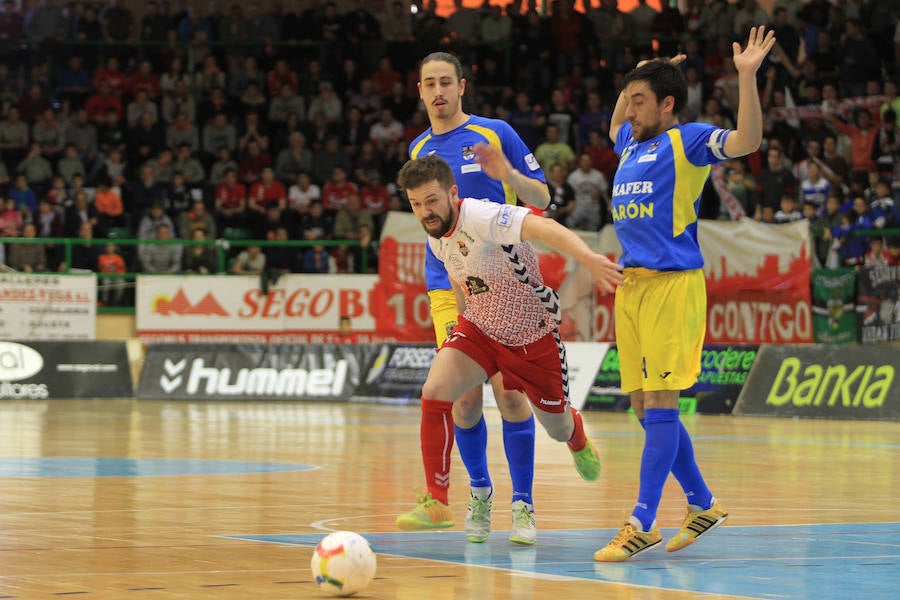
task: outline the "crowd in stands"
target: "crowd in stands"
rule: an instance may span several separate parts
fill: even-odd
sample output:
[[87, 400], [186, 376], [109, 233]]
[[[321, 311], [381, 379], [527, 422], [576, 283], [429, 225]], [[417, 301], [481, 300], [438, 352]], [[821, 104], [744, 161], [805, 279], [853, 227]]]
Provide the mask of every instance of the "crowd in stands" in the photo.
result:
[[728, 161], [711, 179], [700, 204], [702, 217], [732, 219], [747, 216], [773, 224], [807, 217], [819, 235], [818, 259], [828, 265], [895, 264], [900, 260], [900, 241], [851, 235], [854, 229], [897, 228], [900, 187], [897, 70], [900, 41], [899, 8], [890, 0], [779, 1], [770, 15], [753, 0], [690, 0], [658, 11], [642, 0], [627, 14], [606, 0], [552, 2], [545, 14], [526, 1], [467, 8], [458, 0], [450, 17], [437, 16], [435, 2], [365, 2], [295, 2], [290, 12], [256, 3], [239, 4], [147, 2], [138, 16], [115, 0], [99, 4], [37, 0], [31, 7], [5, 0], [0, 11], [0, 194], [0, 236], [110, 240], [108, 244], [76, 244], [68, 264], [58, 245], [6, 243], [2, 262], [19, 271], [86, 269], [103, 272], [214, 273], [220, 268], [211, 245], [141, 244], [132, 253], [115, 245], [116, 238], [165, 239], [351, 240], [352, 246], [248, 247], [231, 253], [229, 268], [234, 273], [363, 272], [377, 269], [377, 238], [387, 211], [408, 209], [392, 181], [407, 157], [408, 143], [428, 126], [417, 92], [417, 59], [436, 49], [455, 52], [467, 67], [466, 111], [510, 121], [544, 169], [553, 200], [547, 214], [573, 229], [596, 230], [611, 221], [606, 203], [617, 160], [606, 133], [623, 75], [643, 57], [681, 53], [690, 94], [682, 118], [733, 127], [737, 87], [730, 42], [745, 40], [751, 24], [765, 23], [775, 29], [779, 44], [758, 75], [765, 116], [764, 147], [745, 159]]

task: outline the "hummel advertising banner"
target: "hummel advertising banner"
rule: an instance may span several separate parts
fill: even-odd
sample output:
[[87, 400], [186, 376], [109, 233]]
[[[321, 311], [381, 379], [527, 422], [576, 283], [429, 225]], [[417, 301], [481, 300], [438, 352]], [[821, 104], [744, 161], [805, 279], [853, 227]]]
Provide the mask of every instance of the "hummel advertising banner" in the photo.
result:
[[219, 400], [348, 400], [359, 385], [366, 365], [370, 364], [375, 347], [364, 344], [353, 345], [311, 344], [290, 345], [286, 344], [153, 344], [148, 347], [136, 395], [142, 399]]
[[735, 414], [748, 415], [853, 419], [879, 419], [900, 420], [900, 351], [886, 351], [884, 346], [862, 344], [844, 345], [765, 346], [761, 348], [734, 410]]
[[121, 398], [131, 397], [133, 393], [129, 362], [125, 343], [113, 341], [0, 341], [0, 399], [16, 399]]
[[19, 340], [94, 340], [96, 327], [96, 274], [72, 275], [43, 275], [24, 273], [0, 273], [0, 339]]

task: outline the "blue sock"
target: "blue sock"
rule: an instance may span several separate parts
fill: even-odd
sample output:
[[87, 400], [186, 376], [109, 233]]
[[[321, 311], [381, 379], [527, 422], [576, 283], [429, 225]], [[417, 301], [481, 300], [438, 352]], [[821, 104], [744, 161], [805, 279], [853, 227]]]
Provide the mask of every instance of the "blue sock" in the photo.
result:
[[632, 513], [641, 523], [644, 531], [649, 531], [653, 525], [665, 482], [670, 472], [677, 453], [679, 440], [679, 409], [647, 409], [644, 423], [645, 433], [645, 443], [641, 461], [638, 501]]
[[492, 485], [488, 470], [486, 454], [487, 440], [487, 430], [483, 415], [476, 425], [468, 429], [464, 429], [454, 425], [456, 441], [461, 457], [470, 477], [470, 486], [475, 487], [488, 487]]
[[[672, 473], [681, 485], [687, 497], [688, 503], [699, 507], [704, 510], [709, 509], [713, 502], [713, 497], [704, 480], [695, 459], [692, 442], [689, 434], [683, 424], [679, 420], [679, 437], [678, 450], [672, 468]], [[644, 428], [644, 419], [639, 419], [640, 424]]]
[[535, 423], [533, 415], [523, 422], [513, 422], [503, 421], [503, 436], [505, 452], [507, 457], [513, 489], [512, 502], [522, 500], [529, 504], [533, 504], [532, 493], [534, 469]]

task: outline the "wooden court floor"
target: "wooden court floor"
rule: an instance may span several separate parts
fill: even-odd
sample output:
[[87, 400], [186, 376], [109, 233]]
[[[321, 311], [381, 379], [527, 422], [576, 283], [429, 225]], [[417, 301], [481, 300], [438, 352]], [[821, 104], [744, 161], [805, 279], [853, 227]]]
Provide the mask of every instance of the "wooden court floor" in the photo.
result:
[[[358, 597], [396, 600], [621, 598], [889, 598], [900, 583], [900, 424], [893, 422], [814, 421], [701, 415], [684, 418], [711, 487], [732, 515], [725, 526], [686, 550], [671, 554], [657, 548], [624, 565], [599, 565], [590, 558], [622, 522], [635, 496], [642, 436], [636, 423], [625, 414], [586, 413], [586, 424], [604, 459], [604, 475], [595, 483], [583, 483], [574, 472], [567, 450], [538, 430], [535, 494], [539, 536], [535, 549], [514, 548], [507, 540], [509, 486], [497, 412], [488, 411], [490, 465], [496, 489], [493, 536], [487, 545], [468, 544], [461, 535], [468, 481], [457, 455], [451, 479], [457, 526], [450, 532], [401, 534], [393, 527], [396, 514], [409, 508], [423, 482], [418, 443], [418, 408], [329, 403], [191, 403], [95, 400], [0, 402], [0, 598], [173, 599], [301, 599], [327, 597], [315, 587], [309, 571], [310, 545], [333, 529], [350, 529], [368, 536], [379, 555], [377, 579]], [[669, 480], [658, 519], [665, 534], [680, 524], [685, 504], [675, 481]]]

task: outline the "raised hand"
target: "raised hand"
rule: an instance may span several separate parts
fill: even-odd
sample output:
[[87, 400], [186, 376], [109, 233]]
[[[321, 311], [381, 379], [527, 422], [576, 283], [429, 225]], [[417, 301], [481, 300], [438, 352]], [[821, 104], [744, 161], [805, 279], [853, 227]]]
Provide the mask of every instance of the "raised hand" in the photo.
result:
[[765, 26], [751, 28], [746, 48], [742, 50], [740, 44], [736, 42], [733, 43], [733, 50], [734, 54], [733, 58], [734, 64], [738, 72], [742, 74], [755, 74], [763, 60], [775, 45], [775, 36], [774, 31], [770, 30], [766, 35]]
[[507, 157], [497, 148], [491, 145], [481, 142], [474, 147], [475, 157], [476, 162], [480, 164], [485, 173], [493, 179], [504, 181], [509, 177], [513, 169]]

